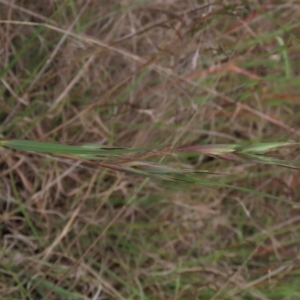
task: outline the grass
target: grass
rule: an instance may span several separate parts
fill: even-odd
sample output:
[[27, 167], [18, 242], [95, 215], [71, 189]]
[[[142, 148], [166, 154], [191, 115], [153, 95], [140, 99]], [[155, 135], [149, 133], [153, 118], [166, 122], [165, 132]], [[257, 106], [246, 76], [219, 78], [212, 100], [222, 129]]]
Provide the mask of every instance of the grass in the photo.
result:
[[299, 167], [299, 10], [293, 1], [231, 1], [229, 6], [218, 0], [214, 5], [193, 1], [78, 1], [44, 2], [0, 0], [0, 37], [2, 46], [0, 76], [0, 173], [0, 234], [0, 299], [262, 299], [299, 300], [299, 191], [298, 187]]

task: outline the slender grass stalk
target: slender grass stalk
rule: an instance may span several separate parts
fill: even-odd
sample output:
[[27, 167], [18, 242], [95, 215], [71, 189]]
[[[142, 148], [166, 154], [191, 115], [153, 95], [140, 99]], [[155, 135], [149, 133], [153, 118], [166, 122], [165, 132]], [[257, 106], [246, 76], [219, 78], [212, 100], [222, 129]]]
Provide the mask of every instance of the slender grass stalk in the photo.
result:
[[[78, 146], [66, 145], [55, 143], [29, 141], [27, 140], [1, 140], [0, 145], [5, 147], [21, 151], [29, 151], [39, 153], [48, 153], [58, 155], [67, 155], [74, 158], [90, 161], [99, 158], [98, 164], [105, 168], [128, 173], [165, 180], [178, 181], [200, 184], [214, 187], [231, 188], [269, 198], [289, 203], [292, 203], [282, 198], [242, 187], [235, 186], [197, 177], [196, 174], [215, 174], [205, 170], [203, 171], [170, 166], [160, 163], [156, 163], [145, 161], [139, 161], [140, 157], [146, 157], [140, 152], [144, 152], [148, 149], [144, 148], [129, 149], [127, 148], [108, 148], [98, 144], [89, 144]], [[261, 155], [283, 148], [299, 147], [299, 143], [282, 142], [280, 143], [260, 143], [245, 145], [234, 144], [206, 145], [200, 145], [178, 148], [172, 151], [168, 150], [152, 152], [152, 156], [168, 155], [186, 155], [190, 153], [208, 155], [225, 160], [244, 163], [249, 162], [267, 164], [299, 169], [299, 162], [280, 159]], [[107, 158], [115, 155], [119, 160], [112, 162], [107, 162]], [[129, 159], [123, 156], [134, 152], [137, 155]]]

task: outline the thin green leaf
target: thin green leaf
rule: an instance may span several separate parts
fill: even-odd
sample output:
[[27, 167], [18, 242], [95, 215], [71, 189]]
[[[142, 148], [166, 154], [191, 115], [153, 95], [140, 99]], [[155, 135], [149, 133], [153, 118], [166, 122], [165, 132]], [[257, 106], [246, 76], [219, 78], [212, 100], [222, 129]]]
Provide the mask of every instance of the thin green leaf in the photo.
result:
[[259, 143], [251, 145], [242, 146], [237, 148], [237, 152], [245, 153], [258, 154], [263, 154], [270, 151], [277, 150], [280, 148], [298, 146], [300, 145], [299, 143], [279, 142], [281, 143]]
[[[257, 155], [246, 153], [242, 153], [241, 155], [245, 160], [246, 161], [258, 163], [268, 164], [275, 165], [292, 168], [297, 169], [299, 169], [300, 167], [300, 166], [299, 162], [295, 161], [284, 160], [271, 157], [261, 156], [262, 155]], [[297, 164], [298, 166], [298, 167], [296, 166]]]
[[64, 154], [73, 155], [95, 155], [93, 156], [102, 155], [114, 155], [125, 154], [134, 152], [138, 152], [148, 150], [144, 148], [129, 149], [115, 148], [94, 148], [82, 146], [65, 145], [57, 143], [43, 142], [39, 142], [24, 140], [6, 140], [0, 142], [0, 145], [8, 147], [16, 150], [27, 151], [42, 153]]

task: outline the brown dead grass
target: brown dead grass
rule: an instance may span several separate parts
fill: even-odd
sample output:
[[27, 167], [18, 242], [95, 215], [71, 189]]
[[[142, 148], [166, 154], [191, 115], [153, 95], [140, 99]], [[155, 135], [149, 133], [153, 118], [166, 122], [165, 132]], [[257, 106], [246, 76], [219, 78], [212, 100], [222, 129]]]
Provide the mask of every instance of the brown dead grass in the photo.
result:
[[[57, 141], [63, 143], [101, 142], [108, 145], [134, 147], [228, 143], [255, 140], [298, 140], [299, 61], [295, 50], [299, 45], [299, 9], [293, 1], [213, 1], [165, 1], [14, 1], [0, 0], [0, 60], [2, 69], [0, 103], [1, 134], [7, 138], [24, 138], [37, 141]], [[185, 164], [232, 175], [225, 178], [227, 182], [272, 194], [295, 202], [291, 205], [228, 189], [215, 189], [195, 185], [169, 184], [96, 168], [71, 160], [5, 150], [1, 152], [1, 245], [0, 294], [7, 299], [294, 299], [295, 279], [299, 271], [299, 207], [298, 172], [274, 167], [259, 167], [252, 164], [234, 165], [210, 159], [186, 160]], [[285, 79], [285, 68], [276, 34], [284, 40], [291, 64], [291, 77]]]

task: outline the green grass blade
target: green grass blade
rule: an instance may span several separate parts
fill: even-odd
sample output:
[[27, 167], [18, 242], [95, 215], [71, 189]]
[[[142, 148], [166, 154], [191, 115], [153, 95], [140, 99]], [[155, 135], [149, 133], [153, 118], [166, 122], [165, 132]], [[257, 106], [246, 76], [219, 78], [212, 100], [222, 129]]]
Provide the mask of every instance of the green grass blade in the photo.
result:
[[251, 145], [243, 146], [237, 148], [237, 152], [245, 153], [258, 154], [263, 154], [267, 152], [277, 150], [280, 148], [288, 147], [292, 147], [299, 146], [299, 143], [281, 142], [277, 143], [259, 143]]
[[99, 148], [94, 148], [83, 146], [79, 146], [65, 145], [57, 143], [45, 142], [38, 142], [26, 140], [8, 140], [6, 141], [1, 141], [0, 145], [8, 147], [17, 150], [25, 151], [29, 151], [41, 153], [65, 154], [72, 155], [88, 155], [92, 156], [103, 155], [114, 155], [125, 154], [134, 152], [138, 152], [148, 150], [146, 149], [138, 148], [134, 149], [110, 148], [105, 148], [97, 147]]
[[291, 78], [291, 69], [288, 56], [287, 49], [286, 45], [285, 44], [283, 39], [279, 36], [276, 37], [276, 38], [278, 42], [282, 49], [282, 56], [284, 61], [285, 71], [286, 78]]

